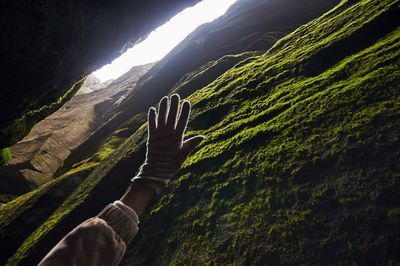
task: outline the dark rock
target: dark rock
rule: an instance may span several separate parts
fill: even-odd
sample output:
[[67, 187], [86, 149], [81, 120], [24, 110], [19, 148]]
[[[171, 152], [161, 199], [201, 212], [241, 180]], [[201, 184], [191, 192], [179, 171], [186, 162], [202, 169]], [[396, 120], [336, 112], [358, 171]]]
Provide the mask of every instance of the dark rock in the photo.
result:
[[[139, 80], [137, 85], [120, 105], [110, 112], [110, 115], [117, 114], [101, 127], [80, 147], [72, 153], [72, 157], [67, 161], [66, 170], [75, 163], [91, 155], [96, 149], [100, 148], [102, 141], [120, 127], [127, 123], [135, 114], [146, 112], [149, 107], [156, 104], [161, 97], [172, 92], [179, 84], [181, 79], [193, 72], [199, 71], [209, 63], [217, 60], [226, 55], [233, 55], [251, 51], [265, 52], [280, 38], [284, 36], [299, 26], [324, 13], [337, 4], [338, 0], [328, 2], [324, 1], [308, 0], [303, 1], [285, 0], [281, 1], [273, 0], [252, 0], [248, 1], [239, 1], [232, 5], [225, 15], [209, 23], [203, 25], [195, 30]], [[231, 63], [221, 67], [223, 62], [230, 61], [226, 58], [220, 62], [217, 67], [211, 69], [201, 78], [210, 82], [234, 65], [238, 58], [242, 59], [252, 56], [251, 52], [240, 56], [236, 56], [236, 61], [231, 57]]]
[[[26, 1], [9, 1], [1, 3], [0, 14], [0, 23], [2, 27], [0, 53], [1, 92], [0, 97], [0, 147], [8, 146], [23, 138], [34, 124], [59, 108], [65, 101], [72, 97], [73, 93], [66, 94], [73, 84], [103, 65], [110, 62], [133, 44], [143, 38], [150, 32], [187, 6], [193, 5], [196, 1], [192, 0], [180, 0], [164, 1], [160, 0], [140, 1], [131, 0], [121, 1], [97, 1], [93, 0], [83, 1], [74, 0], [70, 1], [50, 0], [36, 1], [28, 0]], [[53, 103], [62, 96], [66, 100], [60, 103], [49, 111], [42, 107]], [[38, 113], [23, 119], [23, 115], [40, 109], [43, 114]], [[75, 87], [74, 92], [79, 88]]]
[[[21, 194], [43, 184], [52, 179], [54, 174], [69, 156], [71, 152], [78, 147], [103, 123], [107, 113], [113, 106], [117, 106], [125, 97], [140, 77], [146, 73], [154, 64], [149, 64], [142, 66], [134, 67], [124, 76], [110, 83], [107, 87], [99, 88], [92, 92], [87, 94], [74, 96], [70, 101], [54, 113], [34, 126], [28, 135], [22, 140], [9, 148], [13, 157], [8, 161], [6, 165], [0, 168], [0, 193], [5, 194]], [[92, 77], [90, 81], [86, 82], [86, 86], [101, 86], [98, 80]], [[127, 81], [130, 86], [125, 86]], [[129, 78], [125, 77], [129, 74]]]
[[[321, 9], [315, 19], [298, 27], [269, 48], [262, 48], [268, 38], [253, 32], [239, 42], [229, 38], [229, 31], [215, 35], [212, 43], [224, 46], [224, 39], [240, 48], [233, 54], [216, 55], [215, 59], [200, 60], [196, 55], [212, 56], [214, 50], [208, 52], [190, 42], [160, 62], [155, 69], [141, 79], [124, 101], [110, 109], [104, 124], [69, 156], [54, 180], [0, 207], [0, 264], [19, 265], [35, 265], [66, 233], [84, 220], [98, 213], [105, 205], [121, 196], [144, 158], [147, 132], [145, 123], [146, 109], [165, 94], [175, 91], [188, 96], [193, 104], [187, 135], [203, 134], [208, 136], [191, 155], [166, 191], [141, 217], [140, 231], [127, 250], [122, 265], [227, 265], [382, 265], [398, 264], [400, 260], [398, 249], [400, 245], [400, 164], [399, 73], [400, 47], [399, 22], [393, 19], [399, 12], [399, 1], [385, 0], [344, 0], [326, 14]], [[240, 7], [247, 11], [247, 4], [256, 4], [257, 8], [243, 18], [262, 13], [258, 4], [267, 1], [238, 1], [230, 21], [241, 21]], [[271, 1], [267, 2], [290, 10], [289, 1]], [[317, 6], [332, 5], [332, 1], [316, 0], [311, 2]], [[293, 9], [282, 23], [303, 13]], [[301, 10], [301, 1], [293, 0], [292, 4]], [[268, 51], [248, 51], [246, 43], [256, 50], [263, 49]], [[190, 37], [203, 44], [201, 35]], [[164, 74], [165, 84], [156, 76]], [[240, 31], [232, 27], [232, 35]], [[127, 74], [126, 87], [131, 85]], [[178, 75], [172, 69], [176, 64]]]

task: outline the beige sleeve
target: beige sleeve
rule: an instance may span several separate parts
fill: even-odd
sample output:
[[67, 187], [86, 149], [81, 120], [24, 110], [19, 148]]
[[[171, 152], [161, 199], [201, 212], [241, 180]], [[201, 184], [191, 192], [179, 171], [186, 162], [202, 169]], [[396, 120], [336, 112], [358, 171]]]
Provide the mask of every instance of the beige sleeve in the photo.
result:
[[89, 219], [80, 224], [63, 238], [45, 257], [38, 265], [74, 265], [78, 266], [83, 265], [118, 265], [122, 258], [125, 252], [127, 244], [131, 241], [138, 231], [138, 218], [135, 212], [130, 208], [119, 201], [108, 205], [98, 216]]

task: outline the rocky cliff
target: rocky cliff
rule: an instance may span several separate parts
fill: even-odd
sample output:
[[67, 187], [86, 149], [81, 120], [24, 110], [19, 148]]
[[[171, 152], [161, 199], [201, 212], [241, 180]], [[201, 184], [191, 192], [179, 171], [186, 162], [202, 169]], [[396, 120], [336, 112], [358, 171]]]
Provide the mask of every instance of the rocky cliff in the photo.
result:
[[[111, 136], [116, 130], [126, 127], [134, 116], [139, 114], [145, 115], [149, 107], [157, 103], [160, 98], [176, 89], [185, 97], [212, 81], [227, 70], [246, 58], [250, 58], [269, 49], [278, 39], [301, 25], [325, 12], [339, 2], [335, 0], [327, 2], [311, 0], [304, 0], [300, 2], [291, 0], [278, 1], [262, 0], [248, 0], [238, 2], [229, 9], [226, 15], [212, 22], [201, 26], [197, 29], [176, 47], [141, 78], [135, 88], [119, 106], [112, 110], [113, 116], [100, 128], [86, 142], [73, 152], [66, 164], [65, 170], [80, 161], [88, 157], [100, 148], [103, 140]], [[187, 83], [181, 87], [179, 83]], [[201, 80], [200, 84], [194, 80]]]
[[[141, 231], [129, 247], [122, 265], [211, 264], [265, 265], [329, 264], [395, 264], [400, 262], [398, 247], [400, 243], [400, 171], [398, 162], [400, 158], [400, 71], [400, 24], [397, 18], [400, 2], [391, 0], [329, 1], [243, 1], [230, 10], [227, 16], [213, 23], [217, 29], [230, 21], [242, 25], [246, 19], [256, 19], [274, 8], [291, 12], [276, 12], [276, 19], [265, 23], [263, 30], [257, 27], [247, 29], [249, 43], [259, 43], [249, 36], [256, 36], [264, 46], [232, 44], [238, 50], [220, 49], [227, 52], [213, 55], [217, 48], [208, 53], [201, 50], [201, 56], [190, 56], [195, 45], [209, 36], [211, 24], [201, 27], [139, 80], [126, 99], [110, 110], [103, 124], [67, 158], [63, 167], [56, 172], [56, 178], [0, 207], [1, 263], [30, 265], [38, 261], [65, 233], [83, 220], [95, 214], [109, 202], [120, 197], [144, 157], [146, 132], [145, 111], [164, 94], [179, 92], [193, 102], [193, 113], [186, 136], [202, 134], [208, 137], [189, 158], [166, 193], [152, 205], [141, 219]], [[314, 8], [313, 16], [308, 13], [275, 41], [266, 46], [266, 36], [294, 17], [301, 17], [302, 12], [289, 7], [304, 4]], [[223, 34], [216, 34], [213, 43], [218, 47], [227, 47], [233, 42]], [[178, 75], [166, 74], [171, 66], [176, 66]]]
[[[142, 76], [151, 68], [153, 64], [149, 64], [142, 66], [134, 67], [123, 76], [113, 82], [109, 81], [102, 85], [97, 78], [90, 76], [86, 79], [80, 91], [84, 90], [85, 94], [79, 93], [76, 95], [60, 109], [37, 124], [33, 128], [25, 138], [16, 144], [8, 148], [10, 152], [11, 156], [4, 166], [0, 167], [0, 191], [4, 198], [9, 198], [13, 196], [22, 194], [47, 182], [53, 178], [54, 174], [63, 164], [73, 150], [80, 146], [97, 128], [101, 126], [111, 109], [125, 99], [141, 76]], [[128, 77], [129, 86], [126, 86], [127, 75]]]
[[9, 1], [1, 3], [0, 16], [0, 22], [2, 26], [0, 50], [0, 85], [1, 89], [0, 106], [0, 148], [11, 145], [22, 139], [36, 123], [55, 111], [74, 95], [84, 77], [103, 65], [110, 62], [135, 43], [183, 9], [196, 3], [196, 0], [154, 0], [146, 1], [128, 0], [112, 1], [96, 0], [78, 1], [46, 0], [38, 1], [28, 0], [26, 1]]
[[91, 74], [87, 76], [82, 84], [82, 85], [75, 95], [76, 96], [77, 95], [86, 94], [97, 90], [106, 88], [113, 80], [111, 79], [104, 82], [100, 82], [100, 79]]

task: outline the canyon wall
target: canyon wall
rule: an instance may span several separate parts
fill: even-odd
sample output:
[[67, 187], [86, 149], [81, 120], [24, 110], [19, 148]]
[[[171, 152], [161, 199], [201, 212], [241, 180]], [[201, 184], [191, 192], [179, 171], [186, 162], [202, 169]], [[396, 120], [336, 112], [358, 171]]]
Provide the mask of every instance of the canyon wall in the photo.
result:
[[[146, 135], [146, 111], [164, 95], [177, 92], [192, 102], [193, 110], [186, 137], [202, 134], [207, 137], [187, 160], [165, 193], [153, 203], [141, 218], [139, 233], [127, 250], [122, 265], [212, 264], [261, 265], [334, 264], [399, 264], [400, 226], [400, 136], [400, 74], [399, 69], [400, 49], [399, 1], [386, 0], [302, 1], [294, 0], [238, 1], [223, 17], [200, 27], [138, 80], [123, 100], [112, 106], [92, 134], [70, 153], [49, 182], [0, 206], [0, 263], [31, 265], [39, 261], [57, 241], [76, 225], [99, 212], [106, 204], [120, 197], [144, 159]], [[125, 85], [131, 84], [127, 75]]]

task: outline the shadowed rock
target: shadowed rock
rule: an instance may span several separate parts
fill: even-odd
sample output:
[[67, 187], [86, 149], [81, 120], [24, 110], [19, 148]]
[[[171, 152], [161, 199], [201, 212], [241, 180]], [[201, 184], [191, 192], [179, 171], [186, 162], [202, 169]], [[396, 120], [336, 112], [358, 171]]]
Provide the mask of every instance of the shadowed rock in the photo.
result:
[[[101, 84], [91, 76], [86, 84], [86, 88], [93, 89], [94, 85], [94, 92], [75, 96], [67, 103], [57, 111], [42, 121], [37, 124], [25, 138], [16, 144], [10, 147], [12, 158], [7, 164], [0, 169], [0, 193], [9, 194], [20, 194], [28, 191], [49, 181], [73, 150], [80, 146], [104, 121], [106, 113], [114, 106], [118, 105], [135, 85], [137, 80], [151, 68], [153, 64], [149, 64], [144, 66], [134, 67], [123, 76], [106, 86]], [[125, 85], [128, 81], [129, 86]]]
[[[29, 131], [33, 125], [55, 111], [74, 95], [79, 86], [72, 88], [75, 83], [98, 68], [110, 62], [138, 41], [146, 37], [149, 33], [186, 7], [196, 4], [196, 0], [149, 0], [145, 1], [131, 0], [118, 1], [90, 0], [85, 1], [75, 0], [66, 1], [60, 0], [52, 0], [34, 1], [6, 1], [1, 4], [0, 15], [0, 22], [2, 26], [0, 52], [0, 86], [1, 90], [0, 99], [0, 148], [11, 145], [22, 139]], [[64, 101], [54, 104], [58, 98], [64, 98]], [[30, 113], [35, 110], [34, 114]]]

